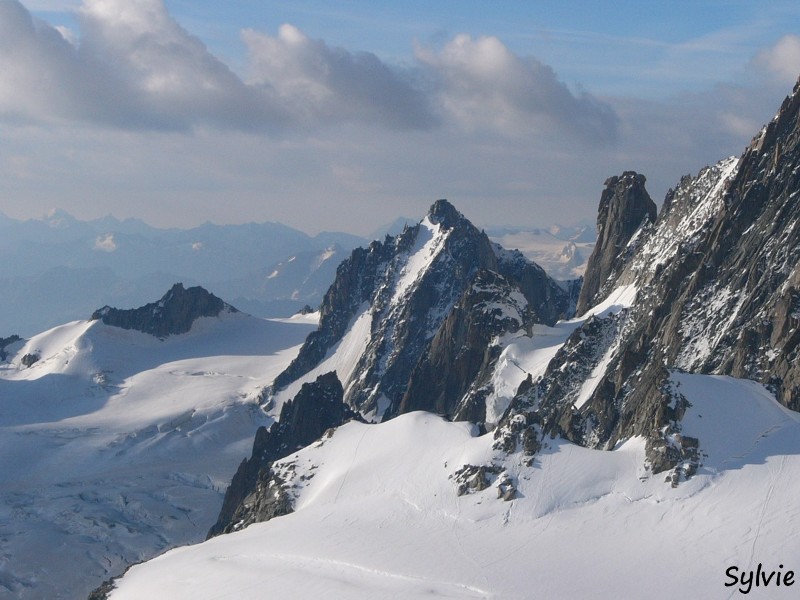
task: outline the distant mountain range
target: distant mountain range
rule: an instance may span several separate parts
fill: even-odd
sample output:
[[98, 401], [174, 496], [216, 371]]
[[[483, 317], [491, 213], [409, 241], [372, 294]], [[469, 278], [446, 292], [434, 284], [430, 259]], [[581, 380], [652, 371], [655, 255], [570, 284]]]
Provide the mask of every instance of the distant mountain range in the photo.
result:
[[363, 238], [343, 233], [321, 233], [313, 237], [278, 223], [256, 223], [223, 226], [208, 224], [186, 230], [153, 228], [138, 220], [120, 221], [112, 217], [91, 221], [79, 221], [63, 211], [53, 211], [41, 220], [19, 221], [7, 218], [0, 220], [0, 284], [0, 331], [29, 335], [64, 322], [87, 318], [93, 309], [102, 304], [133, 308], [161, 295], [164, 289], [179, 281], [189, 285], [201, 285], [254, 314], [269, 316], [288, 316], [307, 304], [317, 304], [333, 277], [337, 263], [355, 247], [366, 243]]
[[[222, 225], [205, 224], [191, 229], [156, 229], [137, 219], [119, 220], [111, 216], [84, 222], [61, 210], [53, 210], [41, 219], [19, 221], [0, 214], [0, 336], [29, 335], [72, 320], [84, 319], [99, 305], [134, 308], [151, 300], [176, 282], [202, 286], [252, 315], [267, 317], [287, 317], [307, 305], [316, 308], [335, 276], [336, 267], [355, 248], [396, 233], [413, 220], [401, 217], [365, 238], [344, 233], [324, 232], [313, 236], [274, 222]], [[584, 263], [592, 247], [581, 240], [575, 248], [576, 257], [563, 255], [572, 251], [569, 240], [555, 238], [537, 229], [503, 231], [502, 235], [514, 235], [522, 251], [568, 278]]]

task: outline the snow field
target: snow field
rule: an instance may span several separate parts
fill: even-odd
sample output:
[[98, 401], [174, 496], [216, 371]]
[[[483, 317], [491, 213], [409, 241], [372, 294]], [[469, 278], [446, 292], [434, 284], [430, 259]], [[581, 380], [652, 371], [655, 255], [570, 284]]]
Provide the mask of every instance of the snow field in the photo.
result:
[[[295, 464], [296, 512], [196, 546], [178, 549], [130, 570], [111, 597], [115, 600], [149, 597], [183, 599], [287, 597], [302, 598], [555, 598], [684, 597], [729, 598], [734, 590], [724, 587], [726, 568], [754, 569], [757, 563], [800, 570], [800, 508], [796, 500], [800, 478], [800, 421], [779, 406], [760, 386], [728, 378], [676, 374], [679, 389], [690, 402], [684, 434], [698, 433], [707, 466], [676, 488], [644, 469], [644, 440], [632, 438], [611, 452], [586, 449], [561, 440], [550, 440], [529, 467], [518, 454], [505, 457], [491, 449], [491, 434], [477, 438], [469, 424], [445, 422], [432, 415], [415, 412], [375, 426], [351, 423], [338, 429], [333, 436], [279, 462]], [[508, 503], [498, 499], [495, 487], [458, 497], [451, 475], [465, 464], [492, 464], [502, 467], [517, 481], [518, 497]], [[718, 445], [720, 431], [697, 425], [726, 414], [729, 435]], [[762, 590], [755, 597], [794, 597], [792, 588]]]
[[[626, 285], [615, 289], [608, 298], [579, 317], [564, 321], [560, 321], [553, 327], [542, 325], [535, 325], [531, 336], [520, 334], [506, 336], [498, 341], [504, 347], [492, 376], [492, 393], [487, 396], [486, 405], [486, 422], [492, 425], [498, 422], [509, 405], [522, 381], [530, 374], [534, 381], [544, 374], [550, 361], [572, 333], [594, 314], [602, 318], [632, 306], [638, 291], [635, 285]], [[580, 395], [582, 405], [590, 396], [610, 362], [616, 349], [616, 343], [608, 351], [584, 385]]]
[[[79, 320], [31, 338], [0, 369], [0, 559], [0, 598], [84, 598], [90, 590], [129, 564], [179, 544], [201, 541], [216, 518], [223, 494], [240, 460], [249, 455], [257, 426], [271, 422], [256, 404], [256, 393], [291, 361], [306, 335], [314, 328], [314, 322], [274, 322], [236, 313], [198, 320], [190, 332], [161, 341], [142, 333]], [[29, 369], [21, 366], [22, 355], [35, 351], [42, 358]]]

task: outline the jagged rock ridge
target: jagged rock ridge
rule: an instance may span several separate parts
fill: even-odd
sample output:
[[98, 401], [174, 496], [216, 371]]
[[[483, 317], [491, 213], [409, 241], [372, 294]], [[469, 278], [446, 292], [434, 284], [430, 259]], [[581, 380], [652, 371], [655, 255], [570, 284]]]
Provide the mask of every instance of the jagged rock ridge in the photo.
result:
[[[738, 159], [727, 159], [700, 172], [696, 177], [684, 177], [675, 190], [671, 190], [655, 223], [641, 228], [632, 243], [610, 247], [607, 236], [593, 259], [592, 272], [604, 272], [596, 262], [615, 253], [612, 268], [593, 294], [595, 302], [602, 300], [613, 287], [634, 286], [638, 293], [634, 304], [618, 314], [588, 321], [565, 343], [541, 379], [521, 388], [496, 434], [499, 444], [519, 433], [519, 421], [524, 420], [542, 436], [559, 435], [585, 446], [610, 449], [625, 438], [640, 435], [648, 438], [648, 459], [654, 472], [673, 468], [673, 483], [696, 470], [703, 441], [680, 436], [685, 401], [669, 380], [673, 369], [754, 379], [768, 385], [784, 406], [800, 410], [800, 385], [797, 361], [800, 320], [800, 203], [800, 147], [800, 89], [797, 85], [776, 116]], [[587, 374], [603, 357], [603, 367], [586, 394]]]
[[[424, 221], [365, 249], [357, 249], [339, 266], [336, 279], [323, 300], [319, 330], [310, 335], [295, 361], [274, 382], [271, 394], [290, 393], [303, 380], [326, 366], [334, 353], [351, 354], [348, 364], [333, 364], [344, 384], [346, 403], [364, 414], [385, 419], [414, 409], [425, 409], [454, 417], [482, 421], [477, 390], [472, 389], [472, 399], [466, 398], [471, 382], [486, 378], [497, 351], [483, 352], [499, 334], [528, 327], [533, 323], [553, 323], [569, 309], [569, 293], [518, 252], [508, 252], [495, 246], [445, 199], [434, 203]], [[420, 399], [407, 394], [412, 378], [416, 389], [426, 389], [433, 383], [439, 390]], [[475, 345], [452, 362], [451, 348], [460, 346], [468, 337]], [[476, 281], [487, 283], [480, 301], [476, 295]], [[442, 380], [464, 381], [466, 385], [440, 386]], [[506, 308], [514, 318], [504, 321]]]
[[177, 283], [157, 302], [147, 304], [139, 308], [123, 310], [106, 306], [94, 312], [90, 320], [100, 320], [107, 325], [140, 331], [161, 338], [188, 332], [196, 319], [203, 317], [217, 317], [223, 312], [238, 312], [237, 310], [203, 288], [198, 286], [186, 288], [181, 283]]
[[290, 495], [286, 489], [284, 477], [272, 470], [272, 463], [316, 441], [328, 430], [360, 417], [343, 403], [343, 388], [335, 373], [331, 372], [320, 376], [313, 382], [304, 384], [296, 397], [282, 405], [279, 421], [268, 430], [261, 426], [256, 434], [250, 459], [243, 460], [226, 492], [221, 511], [216, 523], [209, 532], [208, 537], [230, 532], [255, 522], [260, 522], [291, 512], [293, 508]]

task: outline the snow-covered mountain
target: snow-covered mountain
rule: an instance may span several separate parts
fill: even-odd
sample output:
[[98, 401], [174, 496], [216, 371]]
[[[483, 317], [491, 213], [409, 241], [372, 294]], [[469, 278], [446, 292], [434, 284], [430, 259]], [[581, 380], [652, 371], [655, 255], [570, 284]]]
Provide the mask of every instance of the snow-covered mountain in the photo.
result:
[[[797, 483], [800, 472], [800, 425], [797, 415], [780, 406], [758, 384], [724, 377], [678, 374], [676, 382], [692, 405], [683, 422], [688, 434], [715, 441], [708, 445], [704, 469], [676, 489], [644, 468], [644, 440], [631, 438], [612, 452], [587, 449], [558, 438], [548, 441], [531, 463], [492, 447], [492, 434], [479, 436], [476, 427], [464, 422], [449, 422], [429, 413], [414, 412], [374, 426], [353, 422], [337, 429], [333, 435], [276, 463], [273, 469], [283, 477], [295, 512], [194, 546], [177, 549], [128, 572], [110, 596], [114, 600], [252, 598], [341, 598], [370, 600], [396, 598], [672, 598], [679, 595], [695, 598], [729, 598], [727, 568], [737, 565], [742, 572], [762, 563], [768, 571], [794, 569], [798, 554]], [[793, 598], [793, 588], [774, 588], [753, 588], [753, 597]], [[508, 481], [514, 481], [514, 499], [503, 501]], [[468, 465], [491, 465], [482, 470]]]
[[570, 286], [557, 284], [540, 267], [494, 244], [446, 200], [438, 200], [418, 225], [406, 228], [399, 235], [354, 251], [349, 259], [340, 265], [336, 279], [321, 304], [319, 329], [310, 336], [291, 365], [277, 377], [269, 393], [269, 401], [280, 404], [295, 395], [302, 384], [334, 369], [344, 387], [345, 402], [376, 421], [418, 408], [478, 422], [486, 421], [486, 397], [494, 394], [489, 378], [504, 345], [502, 337], [527, 330], [539, 323], [552, 325], [570, 310]]
[[[630, 172], [608, 179], [599, 204], [598, 235], [579, 299], [522, 258], [493, 245], [446, 202], [437, 203], [419, 225], [355, 253], [340, 266], [322, 305], [320, 324], [291, 363], [259, 397], [266, 408], [287, 407], [278, 426], [261, 431], [228, 492], [227, 533], [135, 567], [106, 591], [113, 600], [147, 597], [196, 598], [277, 596], [369, 598], [476, 597], [487, 598], [670, 597], [792, 596], [800, 553], [800, 431], [798, 366], [800, 223], [800, 84], [739, 159], [727, 159], [679, 182], [657, 213], [640, 174]], [[354, 409], [373, 424], [352, 421], [329, 431], [309, 447], [297, 442], [314, 397], [339, 423]], [[577, 301], [579, 315], [569, 318], [570, 298]]]
[[84, 598], [108, 576], [168, 548], [202, 540], [219, 511], [223, 493], [258, 427], [273, 420], [257, 404], [258, 393], [292, 360], [304, 338], [316, 326], [316, 315], [280, 320], [262, 320], [239, 312], [201, 289], [175, 286], [159, 301], [137, 310], [100, 309], [92, 320], [67, 323], [26, 340], [3, 340], [6, 356], [0, 366], [0, 598]]
[[[225, 532], [287, 512], [281, 477], [269, 468], [272, 462], [313, 441], [303, 434], [307, 421], [315, 420], [317, 434], [342, 424], [346, 409], [356, 411], [368, 420], [379, 421], [417, 410], [427, 410], [458, 420], [496, 424], [515, 392], [503, 375], [510, 364], [504, 351], [537, 327], [546, 328], [570, 311], [576, 297], [574, 286], [557, 283], [520, 254], [493, 244], [446, 200], [438, 200], [419, 224], [355, 252], [337, 270], [337, 277], [322, 303], [319, 329], [310, 335], [288, 368], [261, 394], [264, 405], [274, 410], [281, 407], [281, 423], [275, 430], [258, 432], [251, 458], [240, 466], [227, 493], [224, 508], [211, 533]], [[308, 411], [302, 415], [283, 413], [288, 404], [314, 395], [329, 397], [344, 408], [321, 420]], [[337, 383], [321, 383], [330, 377]]]

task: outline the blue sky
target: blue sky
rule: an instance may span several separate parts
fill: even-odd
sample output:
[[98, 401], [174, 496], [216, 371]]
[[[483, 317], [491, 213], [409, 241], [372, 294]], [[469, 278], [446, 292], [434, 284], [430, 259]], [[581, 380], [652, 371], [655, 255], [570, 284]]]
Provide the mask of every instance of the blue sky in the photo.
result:
[[593, 219], [604, 178], [630, 168], [644, 173], [656, 203], [681, 176], [740, 150], [777, 108], [800, 72], [800, 9], [796, 2], [470, 2], [310, 2], [147, 0], [0, 0], [0, 210], [16, 218], [34, 217], [57, 205], [84, 219], [109, 214], [138, 217], [159, 226], [190, 226], [206, 220], [225, 222], [276, 220], [310, 231], [339, 228], [362, 234], [398, 215], [419, 216], [434, 199], [446, 196], [479, 225], [567, 223]]

